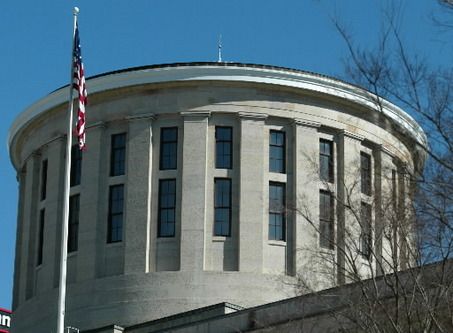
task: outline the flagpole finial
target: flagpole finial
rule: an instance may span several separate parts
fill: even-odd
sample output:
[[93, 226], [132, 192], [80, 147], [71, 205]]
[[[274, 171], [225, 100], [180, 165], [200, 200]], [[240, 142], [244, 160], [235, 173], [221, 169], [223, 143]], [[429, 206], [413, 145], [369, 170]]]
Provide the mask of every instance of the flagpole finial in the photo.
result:
[[80, 11], [78, 7], [74, 7], [73, 9], [73, 13], [74, 15], [78, 15]]

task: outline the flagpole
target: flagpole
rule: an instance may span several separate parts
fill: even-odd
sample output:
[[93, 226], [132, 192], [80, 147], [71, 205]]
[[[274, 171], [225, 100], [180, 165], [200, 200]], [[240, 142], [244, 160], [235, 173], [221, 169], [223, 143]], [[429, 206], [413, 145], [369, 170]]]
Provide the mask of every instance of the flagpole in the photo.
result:
[[72, 138], [73, 114], [73, 90], [74, 68], [74, 42], [77, 23], [77, 16], [79, 12], [78, 8], [74, 6], [73, 13], [74, 21], [72, 42], [71, 63], [71, 67], [69, 89], [68, 124], [67, 130], [65, 170], [64, 187], [64, 201], [62, 226], [60, 271], [59, 280], [58, 310], [57, 321], [57, 333], [64, 333], [65, 317], [66, 285], [67, 263], [67, 251], [68, 229], [69, 207], [69, 195], [71, 158]]

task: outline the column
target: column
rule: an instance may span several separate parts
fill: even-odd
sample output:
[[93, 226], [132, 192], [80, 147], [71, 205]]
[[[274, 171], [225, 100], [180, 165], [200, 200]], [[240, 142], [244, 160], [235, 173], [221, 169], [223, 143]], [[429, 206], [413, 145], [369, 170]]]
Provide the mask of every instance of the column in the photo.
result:
[[206, 196], [207, 158], [208, 136], [208, 118], [211, 113], [203, 112], [182, 112], [181, 114], [184, 119], [183, 140], [183, 156], [181, 192], [182, 190], [181, 211], [181, 270], [187, 270], [200, 271], [204, 270], [205, 250]]
[[358, 256], [360, 229], [357, 218], [360, 216], [361, 202], [360, 165], [360, 154], [362, 137], [358, 135], [345, 131], [339, 134], [338, 145], [338, 156], [337, 177], [336, 181], [337, 187], [337, 195], [338, 199], [336, 203], [337, 217], [337, 243], [337, 261], [338, 265], [337, 278], [339, 284], [348, 282], [347, 275], [355, 272], [355, 267], [351, 267], [351, 262], [355, 265], [359, 265], [355, 260]]
[[[39, 273], [39, 285], [38, 287], [41, 291], [51, 289], [58, 285], [60, 261], [61, 235], [63, 200], [64, 164], [64, 159], [66, 144], [65, 136], [60, 136], [47, 145], [48, 174], [47, 181], [47, 192], [45, 204], [45, 216], [43, 254], [43, 263]], [[36, 219], [37, 226], [39, 226], [39, 221]]]
[[39, 191], [40, 187], [40, 169], [41, 157], [39, 154], [33, 153], [26, 162], [26, 185], [24, 203], [23, 245], [22, 249], [22, 253], [26, 253], [21, 264], [21, 272], [25, 273], [20, 276], [20, 290], [26, 293], [20, 296], [20, 301], [26, 300], [32, 297], [34, 292], [36, 253], [35, 254], [37, 215], [37, 204], [40, 199], [40, 195]]
[[150, 227], [152, 176], [152, 156], [153, 152], [152, 141], [152, 122], [155, 117], [151, 114], [129, 117], [128, 144], [127, 149], [128, 153], [127, 164], [127, 195], [125, 203], [126, 212], [125, 227], [125, 249], [124, 274], [130, 274], [144, 272], [149, 272], [150, 240]]
[[105, 129], [104, 123], [101, 122], [91, 125], [87, 130], [87, 150], [82, 153], [82, 166], [80, 200], [78, 245], [77, 263], [79, 280], [88, 280], [95, 279], [99, 274], [106, 240], [103, 236], [102, 230], [106, 220], [104, 216], [106, 202], [104, 194], [107, 190], [106, 179], [108, 163], [102, 158], [107, 147], [109, 147], [104, 137]]
[[397, 247], [395, 247], [396, 241], [395, 225], [397, 214], [396, 204], [397, 197], [396, 193], [397, 189], [396, 179], [397, 181], [396, 167], [393, 162], [394, 158], [392, 154], [382, 146], [378, 146], [375, 153], [376, 166], [380, 160], [380, 170], [376, 169], [377, 174], [375, 178], [376, 183], [375, 188], [376, 203], [375, 222], [376, 227], [375, 240], [380, 245], [380, 260], [377, 264], [377, 273], [389, 273], [393, 271], [397, 263], [396, 256]]
[[294, 276], [297, 273], [308, 279], [313, 276], [312, 267], [310, 261], [313, 257], [313, 253], [318, 247], [318, 233], [310, 222], [314, 223], [318, 222], [318, 214], [319, 200], [318, 196], [319, 190], [318, 182], [319, 176], [319, 138], [318, 133], [319, 123], [297, 119], [294, 122], [294, 147], [293, 151], [294, 189], [294, 221], [292, 234], [294, 235], [292, 247], [293, 254], [292, 257], [293, 267], [292, 272]]
[[385, 224], [383, 211], [385, 208], [385, 197], [383, 197], [383, 193], [385, 184], [385, 175], [383, 169], [383, 154], [381, 146], [376, 146], [373, 151], [374, 167], [374, 185], [373, 189], [374, 197], [374, 227], [373, 234], [375, 258], [376, 258], [376, 274], [381, 274], [384, 272], [383, 267], [383, 259], [382, 261], [384, 234]]
[[19, 187], [18, 194], [19, 192], [18, 210], [17, 208], [18, 213], [16, 231], [15, 261], [14, 264], [14, 285], [12, 305], [13, 312], [18, 306], [20, 302], [20, 280], [23, 273], [22, 266], [23, 258], [23, 233], [25, 221], [24, 218], [24, 200], [26, 185], [26, 168], [22, 168], [17, 174], [17, 178]]
[[265, 208], [268, 204], [263, 201], [263, 193], [267, 190], [268, 184], [264, 183], [265, 173], [269, 170], [264, 170], [264, 166], [269, 164], [264, 159], [269, 157], [264, 155], [264, 140], [265, 130], [264, 126], [267, 115], [244, 112], [239, 114], [241, 123], [240, 128], [240, 152], [239, 211], [239, 270], [243, 272], [252, 272], [261, 273], [263, 270], [263, 255], [264, 243], [267, 237], [264, 233], [264, 224], [268, 222], [268, 217]]

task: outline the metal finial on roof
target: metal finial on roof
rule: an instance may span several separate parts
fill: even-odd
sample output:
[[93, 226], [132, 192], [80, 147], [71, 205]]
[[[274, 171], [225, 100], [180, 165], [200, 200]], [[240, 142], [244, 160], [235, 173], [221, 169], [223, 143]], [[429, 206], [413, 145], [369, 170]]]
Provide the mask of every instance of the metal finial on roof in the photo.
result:
[[218, 62], [222, 62], [222, 36], [220, 33], [218, 43]]

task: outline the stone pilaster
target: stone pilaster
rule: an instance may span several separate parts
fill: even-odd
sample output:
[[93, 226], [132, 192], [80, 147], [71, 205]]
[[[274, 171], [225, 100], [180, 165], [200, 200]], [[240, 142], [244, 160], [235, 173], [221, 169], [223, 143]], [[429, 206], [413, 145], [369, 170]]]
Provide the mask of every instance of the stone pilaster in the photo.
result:
[[263, 252], [264, 242], [267, 241], [267, 235], [264, 234], [264, 224], [268, 222], [268, 217], [265, 211], [266, 204], [263, 199], [263, 193], [267, 190], [268, 184], [264, 183], [265, 173], [269, 171], [264, 169], [265, 164], [264, 147], [264, 122], [267, 116], [262, 114], [246, 113], [239, 113], [241, 118], [240, 159], [240, 182], [239, 244], [239, 270], [242, 272], [253, 272], [260, 273], [263, 269]]
[[124, 225], [125, 229], [125, 252], [124, 273], [129, 274], [149, 271], [150, 241], [150, 223], [151, 193], [152, 185], [151, 181], [152, 169], [152, 156], [153, 152], [152, 139], [152, 121], [155, 117], [151, 114], [129, 117], [128, 144], [127, 149], [128, 153], [127, 178], [127, 195], [125, 207], [127, 220]]
[[318, 249], [318, 234], [315, 229], [308, 220], [314, 221], [318, 221], [318, 212], [319, 200], [318, 196], [319, 144], [318, 129], [321, 124], [305, 121], [297, 118], [294, 122], [293, 168], [294, 172], [294, 206], [292, 210], [294, 223], [291, 233], [293, 236], [291, 247], [292, 253], [292, 276], [297, 273], [302, 274], [308, 271], [312, 268], [308, 259], [313, 257], [313, 250]]
[[109, 146], [105, 137], [105, 128], [104, 123], [100, 122], [92, 125], [87, 131], [87, 150], [83, 152], [82, 159], [82, 170], [80, 200], [78, 247], [78, 280], [92, 279], [96, 278], [102, 261], [102, 255], [106, 241], [102, 231], [106, 222], [106, 218], [104, 213], [106, 205], [105, 192], [108, 191], [105, 178], [108, 171], [108, 163], [103, 157], [105, 151]]
[[24, 221], [23, 228], [24, 232], [22, 253], [26, 254], [20, 271], [25, 273], [20, 276], [20, 290], [24, 292], [23, 294], [19, 295], [20, 301], [23, 301], [30, 298], [34, 295], [35, 276], [36, 254], [35, 248], [36, 244], [37, 220], [38, 215], [37, 211], [37, 207], [40, 197], [40, 175], [41, 155], [37, 154], [32, 154], [26, 162], [27, 175], [26, 176], [26, 185], [24, 201]]
[[182, 112], [181, 114], [184, 120], [182, 178], [181, 191], [182, 191], [181, 210], [181, 246], [180, 250], [181, 270], [189, 270], [200, 271], [204, 270], [205, 257], [206, 207], [206, 187], [207, 165], [208, 129], [208, 118], [210, 114], [206, 112]]
[[360, 229], [357, 218], [361, 208], [360, 159], [361, 142], [364, 138], [357, 135], [343, 130], [338, 136], [337, 163], [337, 176], [335, 180], [337, 187], [337, 198], [336, 202], [337, 222], [336, 238], [337, 254], [337, 280], [339, 284], [348, 282], [347, 275], [355, 270], [348, 263], [352, 262], [358, 256]]

